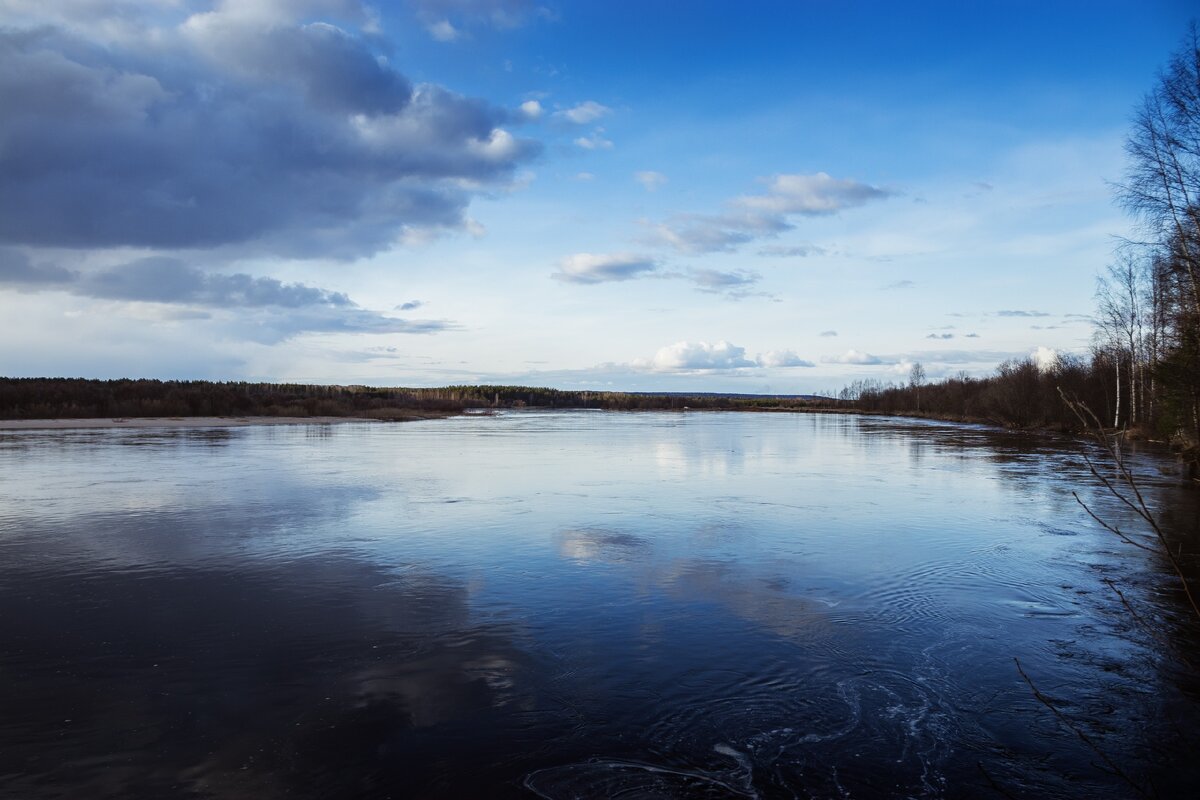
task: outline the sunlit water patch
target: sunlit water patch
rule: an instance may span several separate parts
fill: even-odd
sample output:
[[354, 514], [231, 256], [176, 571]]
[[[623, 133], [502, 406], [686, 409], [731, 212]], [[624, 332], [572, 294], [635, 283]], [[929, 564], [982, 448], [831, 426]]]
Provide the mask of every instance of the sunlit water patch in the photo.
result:
[[[1164, 649], [1193, 654], [1176, 585], [1165, 564], [1104, 532], [1075, 502], [1075, 491], [1100, 515], [1137, 530], [1121, 506], [1094, 488], [1077, 441], [977, 428], [844, 415], [523, 413], [411, 423], [183, 430], [0, 431], [0, 795], [18, 797], [854, 797], [1126, 797], [1131, 788], [1033, 695], [1014, 659], [1073, 724], [1126, 774], [1169, 796], [1199, 778], [1183, 731], [1196, 729], [1195, 689]], [[1196, 505], [1159, 455], [1134, 454], [1177, 547], [1195, 553]], [[1107, 580], [1158, 625], [1149, 633], [1134, 623]]]

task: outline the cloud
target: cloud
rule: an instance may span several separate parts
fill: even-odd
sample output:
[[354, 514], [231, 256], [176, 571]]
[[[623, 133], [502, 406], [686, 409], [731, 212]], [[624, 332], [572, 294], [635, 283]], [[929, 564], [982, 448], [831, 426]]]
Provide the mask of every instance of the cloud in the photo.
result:
[[622, 281], [644, 276], [656, 270], [658, 264], [649, 257], [629, 253], [607, 254], [577, 253], [562, 259], [559, 263], [559, 270], [551, 275], [554, 279], [575, 283], [591, 284], [615, 281]]
[[955, 338], [955, 335], [952, 333], [931, 333], [924, 337], [928, 339], [943, 340], [949, 340]]
[[0, 248], [0, 286], [23, 288], [40, 288], [74, 281], [74, 273], [57, 265], [39, 264], [35, 265], [25, 253], [11, 248]]
[[823, 172], [810, 175], [798, 174], [783, 174], [774, 176], [766, 180], [768, 191], [764, 194], [738, 197], [732, 201], [733, 205], [755, 211], [774, 214], [815, 216], [833, 214], [846, 209], [861, 206], [873, 200], [889, 198], [893, 193], [883, 189], [848, 179], [836, 179]]
[[686, 272], [686, 277], [692, 281], [702, 290], [706, 291], [719, 292], [751, 286], [761, 280], [761, 276], [756, 273], [743, 271], [725, 272], [709, 269], [691, 269]]
[[972, 332], [964, 335], [964, 338], [980, 338], [980, 334]]
[[824, 255], [827, 251], [820, 247], [809, 244], [790, 246], [770, 245], [760, 248], [757, 252], [759, 256], [784, 258], [797, 257], [802, 258], [817, 255]]
[[757, 238], [774, 235], [790, 230], [792, 226], [783, 218], [775, 215], [760, 215], [749, 213], [731, 213], [722, 215], [683, 214], [674, 216], [669, 223], [651, 224], [651, 233], [645, 238], [648, 243], [669, 246], [686, 254], [704, 254], [716, 252], [730, 252]]
[[647, 369], [657, 372], [685, 372], [705, 370], [728, 370], [754, 367], [758, 366], [757, 362], [745, 357], [745, 349], [723, 340], [712, 344], [703, 341], [695, 342], [682, 341], [659, 349], [652, 359], [635, 361], [633, 367], [641, 369]]
[[483, 25], [499, 30], [507, 30], [521, 27], [536, 18], [550, 19], [553, 15], [549, 10], [529, 0], [409, 0], [418, 18], [425, 23], [427, 28], [436, 22], [454, 20], [459, 23], [459, 27]]
[[648, 191], [653, 192], [668, 182], [668, 178], [664, 174], [654, 171], [639, 171], [634, 174], [635, 179]]
[[612, 109], [592, 100], [588, 100], [580, 103], [570, 108], [557, 111], [553, 115], [556, 119], [577, 125], [585, 125], [596, 121], [612, 113]]
[[603, 137], [603, 128], [598, 128], [589, 136], [584, 136], [578, 137], [574, 140], [574, 144], [582, 149], [589, 150], [606, 150], [614, 148], [613, 142]]
[[837, 337], [839, 333], [835, 330], [826, 330], [817, 334], [821, 337]]
[[840, 356], [822, 357], [822, 363], [856, 365], [879, 365], [893, 363], [895, 361], [886, 360], [874, 355], [869, 354], [850, 349]]
[[410, 231], [461, 229], [465, 209], [476, 192], [510, 181], [517, 166], [539, 153], [539, 143], [514, 137], [502, 127], [509, 112], [430, 84], [413, 84], [383, 58], [376, 35], [320, 20], [368, 18], [356, 2], [293, 5], [236, 3], [188, 16], [171, 8], [137, 11], [141, 36], [110, 34], [130, 20], [113, 18], [70, 29], [28, 20], [29, 26], [0, 29], [0, 243], [81, 248], [143, 247], [161, 250], [230, 247], [287, 256], [354, 258], [384, 250]]
[[1041, 371], [1048, 371], [1057, 365], [1059, 361], [1059, 354], [1056, 350], [1042, 346], [1038, 346], [1035, 350], [1031, 352], [1030, 357]]
[[405, 311], [415, 310], [425, 305], [425, 301], [416, 300], [408, 301], [396, 306], [394, 310]]
[[461, 37], [461, 32], [452, 25], [448, 20], [443, 19], [426, 25], [426, 28], [432, 38], [441, 42], [453, 42]]
[[916, 284], [910, 280], [901, 280], [882, 286], [882, 290], [902, 290], [915, 288]]
[[[43, 265], [33, 266], [24, 256], [9, 249], [0, 249], [0, 286], [30, 291], [66, 291], [73, 295], [101, 300], [171, 305], [189, 307], [171, 313], [171, 319], [209, 319], [213, 314], [196, 309], [237, 310], [237, 323], [231, 328], [253, 339], [277, 341], [304, 332], [431, 333], [454, 328], [451, 322], [436, 320], [414, 321], [384, 315], [358, 306], [345, 293], [241, 273], [207, 273], [176, 258], [161, 256], [147, 257], [93, 271], [84, 272]], [[410, 304], [399, 307], [409, 311]]]
[[539, 101], [535, 99], [524, 101], [520, 104], [519, 109], [521, 116], [528, 120], [538, 120], [543, 116], [544, 110]]
[[[765, 179], [767, 190], [764, 194], [740, 196], [726, 202], [726, 210], [718, 214], [679, 214], [666, 222], [651, 224], [650, 242], [693, 254], [730, 251], [757, 239], [774, 236], [794, 228], [793, 218], [799, 216], [824, 216], [892, 196], [890, 191], [848, 179], [836, 179], [823, 172], [811, 175], [784, 174]], [[780, 255], [796, 255], [800, 253], [783, 251]]]
[[770, 351], [757, 357], [759, 366], [770, 368], [812, 367], [816, 365], [812, 362], [801, 358], [791, 350], [783, 350], [781, 351]]
[[584, 182], [591, 181], [595, 179], [595, 174], [588, 172], [584, 171], [578, 173], [574, 176], [575, 180]]
[[1047, 317], [1052, 315], [1046, 312], [1025, 310], [1002, 310], [993, 312], [992, 316], [1011, 318], [1024, 318]]

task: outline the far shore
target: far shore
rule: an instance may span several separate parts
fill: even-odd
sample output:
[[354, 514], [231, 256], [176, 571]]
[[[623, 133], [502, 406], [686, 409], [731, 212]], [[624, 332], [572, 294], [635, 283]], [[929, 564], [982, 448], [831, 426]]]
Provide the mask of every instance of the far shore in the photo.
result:
[[153, 428], [184, 428], [237, 427], [283, 425], [323, 425], [328, 424], [393, 422], [444, 418], [447, 414], [414, 411], [410, 414], [399, 415], [380, 419], [363, 417], [321, 416], [253, 416], [219, 417], [206, 416], [186, 417], [75, 418], [69, 419], [0, 419], [0, 430], [23, 430], [46, 429], [50, 430], [128, 428], [134, 429]]

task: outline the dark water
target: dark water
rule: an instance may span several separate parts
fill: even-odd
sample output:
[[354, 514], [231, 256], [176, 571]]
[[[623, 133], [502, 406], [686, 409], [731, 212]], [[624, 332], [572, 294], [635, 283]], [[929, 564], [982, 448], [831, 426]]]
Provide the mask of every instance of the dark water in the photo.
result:
[[[1103, 516], [1139, 531], [1112, 499], [1095, 490], [1075, 442], [974, 428], [856, 417], [748, 414], [613, 414], [580, 412], [510, 414], [419, 423], [230, 429], [0, 432], [0, 796], [20, 798], [626, 797], [1128, 797], [1133, 792], [1113, 767], [1174, 797], [1196, 782], [1197, 690], [1178, 661], [1159, 655], [1173, 645], [1191, 654], [1177, 584], [1161, 561], [1104, 533], [1074, 502], [1075, 490]], [[1186, 553], [1197, 551], [1195, 500], [1159, 459], [1140, 455], [1149, 497]], [[1036, 699], [1016, 670], [1014, 660], [1111, 762], [1110, 766]], [[1153, 628], [1136, 626], [1104, 579], [1113, 579]]]

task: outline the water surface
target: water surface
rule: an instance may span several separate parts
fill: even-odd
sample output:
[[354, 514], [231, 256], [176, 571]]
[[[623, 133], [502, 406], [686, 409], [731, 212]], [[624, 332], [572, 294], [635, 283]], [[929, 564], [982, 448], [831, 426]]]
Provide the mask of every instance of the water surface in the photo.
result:
[[[1183, 731], [1196, 729], [1195, 689], [1155, 635], [1189, 651], [1177, 589], [1164, 563], [1106, 533], [1078, 507], [1074, 491], [1106, 518], [1138, 530], [1114, 501], [1092, 487], [1080, 443], [1049, 436], [1022, 436], [976, 427], [834, 415], [691, 413], [526, 412], [392, 425], [363, 424], [199, 430], [0, 431], [0, 795], [16, 797], [855, 797], [1126, 797], [1131, 789], [1034, 697], [1013, 662], [1125, 773], [1170, 795], [1198, 778]], [[1195, 553], [1196, 504], [1163, 460], [1135, 458], [1173, 538]], [[1135, 623], [1105, 581], [1110, 578], [1155, 626], [1149, 634]]]

